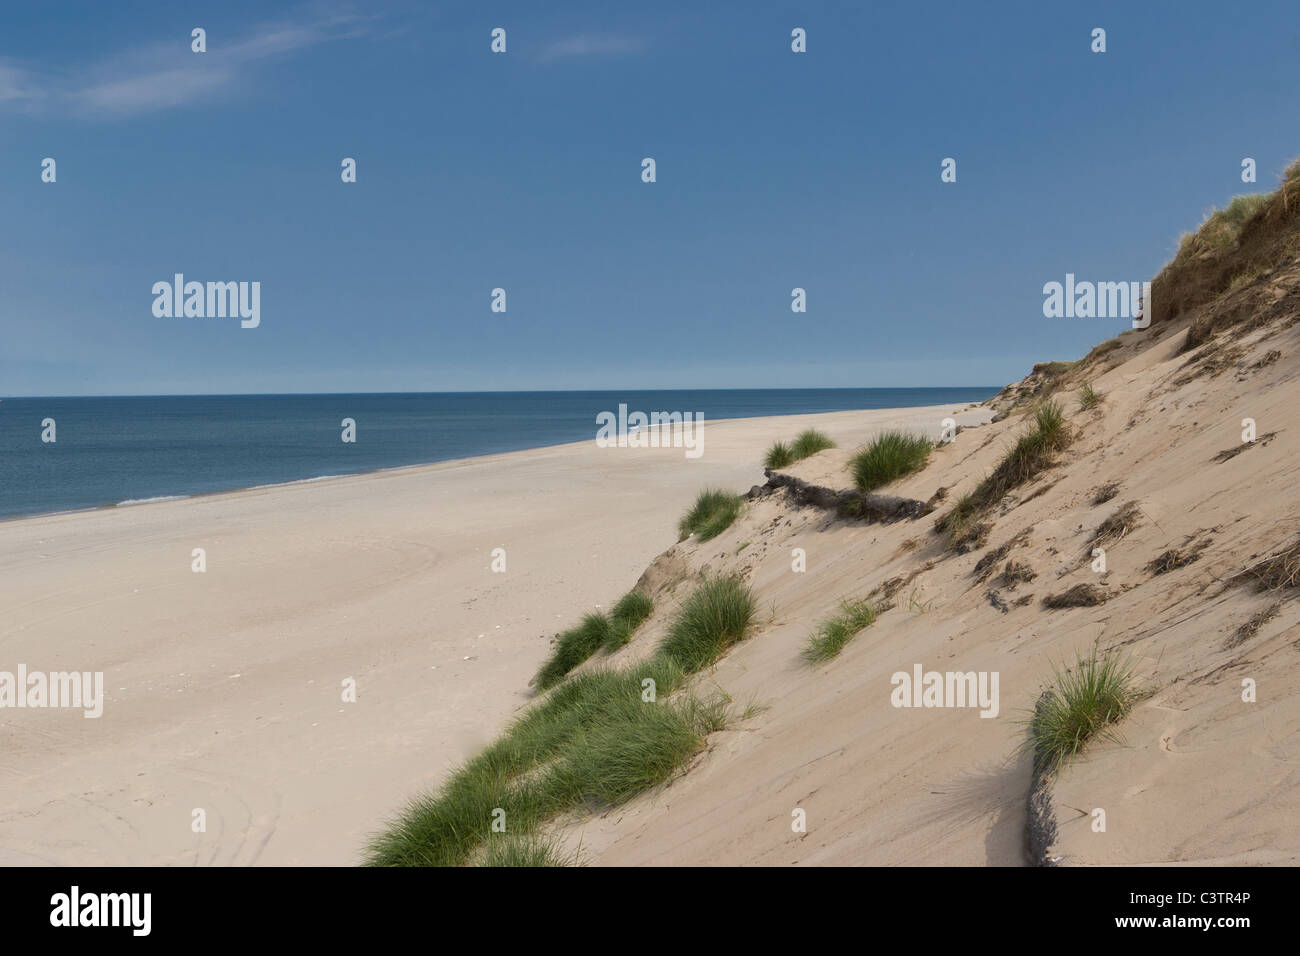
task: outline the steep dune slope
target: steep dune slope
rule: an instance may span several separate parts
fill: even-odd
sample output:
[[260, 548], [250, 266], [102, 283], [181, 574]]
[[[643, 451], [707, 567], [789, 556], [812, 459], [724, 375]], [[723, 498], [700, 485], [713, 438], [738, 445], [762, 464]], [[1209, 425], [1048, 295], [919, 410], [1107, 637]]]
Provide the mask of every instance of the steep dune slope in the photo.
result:
[[[795, 503], [787, 488], [751, 497], [737, 522], [713, 541], [684, 541], [662, 556], [643, 581], [657, 596], [657, 613], [613, 662], [634, 661], [658, 641], [692, 577], [715, 571], [739, 572], [753, 585], [764, 613], [752, 635], [695, 682], [766, 709], [718, 735], [683, 776], [629, 804], [567, 827], [563, 840], [606, 864], [1019, 864], [1026, 861], [1025, 808], [1032, 766], [1021, 750], [1027, 718], [1056, 666], [1094, 645], [1128, 654], [1146, 694], [1109, 740], [1095, 741], [1051, 783], [1059, 839], [1049, 855], [1069, 863], [1300, 863], [1300, 613], [1295, 576], [1263, 581], [1249, 569], [1295, 545], [1300, 534], [1300, 430], [1290, 421], [1300, 395], [1300, 170], [1294, 165], [1281, 189], [1233, 223], [1211, 218], [1153, 285], [1152, 326], [1122, 334], [1077, 363], [1044, 365], [992, 401], [998, 421], [965, 428], [934, 452], [925, 469], [880, 490], [925, 501], [946, 488], [932, 515], [871, 524]], [[961, 554], [933, 529], [936, 519], [994, 468], [1026, 425], [1035, 401], [1049, 394], [1062, 402], [1073, 439], [1049, 468], [995, 503], [983, 542]], [[1000, 696], [997, 716], [981, 717], [977, 708], [898, 708], [891, 704], [891, 674], [927, 670], [997, 673]], [[812, 667], [799, 657], [808, 635], [844, 599], [869, 596], [892, 606], [830, 662]], [[798, 463], [788, 473], [833, 488], [850, 488], [849, 449], [833, 449]], [[1091, 585], [1103, 603], [1052, 610], [1042, 602], [1077, 585]], [[1086, 411], [1074, 399], [1083, 383], [1091, 383], [1102, 400]], [[967, 426], [988, 419], [987, 409], [958, 417]], [[794, 548], [806, 551], [806, 571], [792, 570]], [[1246, 418], [1253, 421], [1257, 441], [1242, 441]], [[791, 829], [799, 809], [806, 815], [806, 833]], [[1256, 700], [1243, 700], [1243, 679], [1253, 681]], [[1105, 548], [1105, 571], [1093, 567], [1098, 545]]]

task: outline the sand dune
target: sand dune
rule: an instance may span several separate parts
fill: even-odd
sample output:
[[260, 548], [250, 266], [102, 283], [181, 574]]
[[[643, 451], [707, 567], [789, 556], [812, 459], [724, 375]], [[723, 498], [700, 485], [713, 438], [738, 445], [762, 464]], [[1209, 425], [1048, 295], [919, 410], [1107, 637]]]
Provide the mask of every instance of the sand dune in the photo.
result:
[[[964, 555], [948, 554], [927, 520], [872, 526], [839, 521], [816, 509], [792, 507], [782, 494], [755, 502], [735, 525], [711, 542], [678, 544], [671, 554], [693, 569], [733, 570], [748, 576], [769, 616], [702, 681], [769, 709], [710, 740], [709, 750], [668, 787], [570, 828], [565, 838], [601, 864], [1022, 864], [1030, 761], [1017, 755], [1027, 717], [1053, 668], [1095, 641], [1132, 652], [1141, 681], [1154, 691], [1121, 726], [1119, 741], [1100, 742], [1064, 772], [1054, 788], [1061, 837], [1054, 854], [1073, 863], [1294, 863], [1300, 860], [1300, 757], [1299, 607], [1291, 601], [1242, 646], [1225, 647], [1240, 624], [1279, 598], [1222, 582], [1295, 537], [1298, 520], [1293, 478], [1300, 436], [1293, 428], [1225, 463], [1213, 463], [1216, 452], [1238, 443], [1242, 416], [1283, 429], [1294, 400], [1295, 362], [1260, 370], [1249, 377], [1203, 380], [1156, 398], [1184, 359], [1175, 354], [1180, 335], [1095, 377], [1106, 408], [1071, 415], [1079, 436], [1061, 465], [1002, 504], [987, 547]], [[891, 674], [919, 664], [941, 671], [999, 672], [1002, 710], [996, 720], [958, 709], [897, 709], [891, 706]], [[1017, 417], [963, 433], [924, 470], [889, 490], [926, 500], [940, 485], [959, 495], [990, 469], [1024, 423]], [[798, 655], [812, 628], [845, 597], [863, 596], [890, 578], [913, 575], [888, 611], [829, 664], [810, 668]], [[972, 568], [984, 553], [1028, 528], [1028, 540], [1009, 555], [1032, 566], [1038, 578], [1011, 590], [976, 580]], [[1138, 526], [1109, 548], [1106, 574], [1092, 571], [1088, 538], [1102, 520], [1132, 498], [1142, 508]], [[1087, 581], [1100, 581], [1113, 597], [1102, 606], [1047, 611], [1041, 598]], [[1164, 550], [1207, 535], [1212, 543], [1197, 562], [1158, 577], [1144, 567]], [[846, 452], [834, 449], [789, 469], [811, 481], [844, 484]], [[664, 591], [655, 617], [634, 644], [657, 641], [678, 595]], [[1294, 327], [1251, 351], [1276, 347], [1294, 355], [1300, 330]], [[1118, 478], [1122, 490], [1109, 504], [1093, 505], [1094, 489]], [[1259, 687], [1258, 703], [1242, 703], [1241, 678], [1249, 676]], [[1104, 834], [1073, 808], [1106, 810]], [[1003, 613], [988, 598], [992, 586], [1006, 602], [1033, 597]], [[791, 551], [807, 551], [808, 572], [791, 573]], [[807, 834], [792, 832], [792, 812], [807, 813]]]
[[[1020, 865], [1027, 860], [1026, 808], [1032, 761], [1019, 750], [1035, 703], [1057, 667], [1093, 646], [1130, 656], [1145, 696], [1118, 726], [1116, 740], [1096, 740], [1050, 784], [1058, 835], [1047, 859], [1069, 864], [1294, 864], [1300, 861], [1300, 610], [1293, 586], [1262, 589], [1243, 571], [1296, 545], [1300, 522], [1295, 486], [1300, 434], [1291, 424], [1300, 375], [1300, 259], [1294, 203], [1279, 193], [1242, 234], [1240, 250], [1258, 258], [1251, 273], [1228, 254], [1190, 250], [1157, 283], [1167, 294], [1176, 279], [1197, 288], [1148, 331], [1126, 333], [1079, 363], [1044, 366], [993, 403], [1012, 414], [936, 450], [927, 466], [886, 490], [924, 501], [943, 487], [948, 496], [932, 518], [870, 525], [793, 503], [785, 489], [758, 500], [719, 538], [674, 546], [663, 559], [693, 577], [706, 569], [744, 575], [770, 613], [697, 684], [767, 706], [759, 715], [714, 736], [685, 773], [632, 803], [560, 827], [562, 839], [600, 864], [905, 864]], [[1026, 426], [1035, 402], [1049, 393], [1062, 400], [1075, 440], [1044, 473], [994, 503], [987, 540], [962, 555], [933, 530], [934, 519], [991, 472]], [[919, 665], [938, 671], [995, 672], [1000, 676], [1001, 713], [987, 720], [971, 709], [902, 709], [891, 706], [891, 676]], [[883, 590], [895, 604], [829, 663], [811, 668], [799, 654], [815, 625], [845, 599]], [[849, 487], [847, 440], [788, 469], [794, 475], [832, 488]], [[684, 590], [659, 587], [657, 612], [620, 657], [633, 659], [661, 637]], [[980, 580], [975, 565], [1000, 546], [1010, 544], [995, 569], [1013, 558], [1037, 575], [1030, 581]], [[1042, 600], [1080, 584], [1101, 588], [1103, 604], [1050, 610]], [[1105, 544], [1107, 569], [1092, 567], [1096, 533], [1121, 510], [1130, 516]], [[1086, 411], [1075, 402], [1075, 389], [1090, 381], [1103, 400]], [[792, 571], [793, 548], [807, 551], [807, 572]], [[806, 814], [807, 833], [792, 829], [792, 814]], [[1254, 421], [1258, 440], [1243, 441], [1246, 418]], [[1114, 498], [1098, 502], [1098, 489], [1116, 482]]]

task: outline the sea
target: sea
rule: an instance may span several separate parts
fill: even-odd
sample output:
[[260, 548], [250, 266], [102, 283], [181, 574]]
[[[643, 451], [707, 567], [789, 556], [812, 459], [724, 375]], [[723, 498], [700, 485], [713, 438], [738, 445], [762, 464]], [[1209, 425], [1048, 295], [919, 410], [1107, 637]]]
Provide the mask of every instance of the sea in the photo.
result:
[[[272, 395], [9, 398], [0, 399], [0, 518], [96, 508], [130, 506], [149, 501], [330, 477], [595, 439], [599, 412], [617, 413], [620, 403], [632, 411], [701, 413], [705, 420], [979, 402], [997, 393], [998, 387], [950, 388], [729, 389]], [[344, 418], [355, 421], [355, 442], [343, 442]]]

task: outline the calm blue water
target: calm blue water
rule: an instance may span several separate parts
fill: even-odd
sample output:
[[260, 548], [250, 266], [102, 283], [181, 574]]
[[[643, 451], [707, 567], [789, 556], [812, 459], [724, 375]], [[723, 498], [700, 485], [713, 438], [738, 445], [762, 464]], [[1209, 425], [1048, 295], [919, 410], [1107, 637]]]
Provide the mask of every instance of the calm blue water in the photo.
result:
[[[595, 438], [597, 414], [626, 403], [630, 410], [701, 412], [706, 420], [983, 401], [999, 390], [988, 388], [686, 390], [312, 395], [5, 399], [0, 402], [0, 516], [7, 517], [119, 504], [127, 501], [219, 491], [502, 452]], [[340, 421], [346, 417], [357, 420], [357, 443], [342, 443]], [[56, 443], [41, 442], [42, 419], [56, 420]]]

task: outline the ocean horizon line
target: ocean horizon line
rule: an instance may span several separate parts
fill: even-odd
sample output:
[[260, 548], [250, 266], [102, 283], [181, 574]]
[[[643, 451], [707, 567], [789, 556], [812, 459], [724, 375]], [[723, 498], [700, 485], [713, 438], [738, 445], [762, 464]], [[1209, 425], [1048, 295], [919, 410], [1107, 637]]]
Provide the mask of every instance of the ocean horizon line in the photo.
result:
[[642, 386], [628, 385], [580, 388], [526, 388], [356, 391], [214, 392], [177, 393], [171, 392], [143, 393], [109, 393], [49, 395], [0, 395], [0, 402], [14, 400], [126, 399], [191, 398], [255, 398], [288, 397], [412, 396], [451, 395], [561, 394], [570, 395], [628, 392], [766, 392], [789, 391], [845, 392], [854, 391], [933, 391], [989, 389], [995, 395], [1004, 385], [978, 384], [974, 385], [838, 386]]

